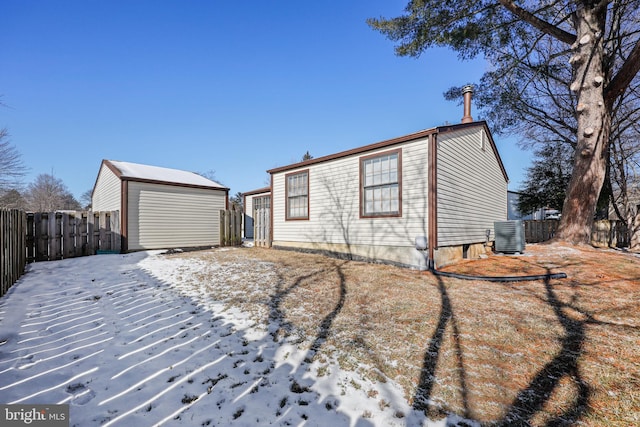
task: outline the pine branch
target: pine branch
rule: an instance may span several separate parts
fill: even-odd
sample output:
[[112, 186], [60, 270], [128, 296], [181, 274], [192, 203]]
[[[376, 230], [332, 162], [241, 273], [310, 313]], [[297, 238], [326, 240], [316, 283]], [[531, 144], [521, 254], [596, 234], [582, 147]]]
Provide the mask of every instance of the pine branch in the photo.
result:
[[550, 23], [539, 18], [532, 13], [518, 6], [511, 0], [498, 0], [500, 4], [501, 4], [512, 13], [524, 21], [529, 23], [539, 30], [561, 41], [571, 45], [576, 41], [576, 36]]

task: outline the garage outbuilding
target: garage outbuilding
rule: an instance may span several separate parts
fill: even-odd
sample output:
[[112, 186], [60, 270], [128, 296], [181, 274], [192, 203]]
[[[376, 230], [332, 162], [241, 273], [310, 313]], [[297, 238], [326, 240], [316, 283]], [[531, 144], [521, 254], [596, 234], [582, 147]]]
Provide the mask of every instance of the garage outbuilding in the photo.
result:
[[229, 188], [195, 173], [181, 170], [113, 160], [103, 160], [92, 193], [92, 210], [97, 211], [109, 211], [118, 210], [121, 218], [122, 252], [155, 249], [214, 246], [220, 244], [220, 210], [227, 208]]

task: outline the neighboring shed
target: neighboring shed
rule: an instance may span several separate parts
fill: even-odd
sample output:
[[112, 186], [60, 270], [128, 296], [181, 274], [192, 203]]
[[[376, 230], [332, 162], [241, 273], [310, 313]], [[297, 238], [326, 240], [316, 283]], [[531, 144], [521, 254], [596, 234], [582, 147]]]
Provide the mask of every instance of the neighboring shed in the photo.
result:
[[212, 246], [220, 244], [220, 210], [228, 208], [228, 189], [220, 184], [192, 172], [120, 161], [103, 160], [92, 193], [92, 209], [96, 211], [111, 210], [118, 210], [121, 214], [122, 252], [142, 250], [188, 247]]
[[[270, 170], [271, 178], [271, 199], [272, 243], [274, 247], [333, 252], [351, 257], [385, 261], [420, 268], [439, 266], [466, 257], [476, 257], [483, 253], [488, 242], [487, 229], [494, 236], [493, 223], [507, 219], [507, 175], [488, 127], [484, 121], [472, 122], [470, 115], [470, 94], [465, 99], [465, 116], [462, 124], [438, 127], [354, 149]], [[416, 250], [416, 242], [425, 244], [424, 250]]]
[[259, 209], [263, 208], [268, 209], [270, 208], [270, 187], [267, 187], [243, 193], [243, 210], [244, 214], [243, 229], [243, 236], [250, 239], [254, 238], [254, 226], [255, 212]]

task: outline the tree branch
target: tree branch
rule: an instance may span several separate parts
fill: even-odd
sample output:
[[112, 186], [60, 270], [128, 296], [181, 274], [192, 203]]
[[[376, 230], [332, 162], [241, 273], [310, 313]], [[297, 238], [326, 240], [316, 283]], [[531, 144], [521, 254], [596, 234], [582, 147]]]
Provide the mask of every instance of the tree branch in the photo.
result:
[[605, 90], [605, 102], [611, 107], [616, 99], [624, 92], [638, 72], [640, 71], [640, 40], [638, 40], [622, 66], [614, 77], [613, 77]]
[[572, 44], [577, 40], [575, 35], [563, 30], [552, 24], [539, 18], [530, 12], [518, 6], [511, 0], [498, 0], [500, 4], [501, 4], [512, 13], [524, 21], [532, 25], [539, 30], [559, 40], [568, 44]]

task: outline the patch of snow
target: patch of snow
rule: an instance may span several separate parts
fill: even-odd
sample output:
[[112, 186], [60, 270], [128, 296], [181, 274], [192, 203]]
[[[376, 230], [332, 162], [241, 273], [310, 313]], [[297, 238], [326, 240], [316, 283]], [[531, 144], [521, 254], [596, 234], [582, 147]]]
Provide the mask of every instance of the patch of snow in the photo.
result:
[[[432, 422], [421, 411], [414, 411], [404, 398], [401, 388], [391, 380], [383, 383], [364, 378], [356, 372], [340, 370], [338, 362], [327, 357], [328, 363], [308, 362], [308, 350], [284, 339], [275, 341], [265, 325], [256, 325], [250, 316], [207, 295], [207, 285], [197, 280], [197, 272], [216, 271], [220, 286], [224, 286], [227, 267], [210, 262], [162, 256], [159, 250], [122, 255], [103, 255], [32, 264], [25, 275], [0, 300], [0, 392], [2, 403], [69, 404], [71, 426], [241, 426], [284, 425], [327, 426], [450, 426], [462, 421], [455, 416]], [[465, 420], [466, 425], [477, 425]]]
[[162, 167], [127, 162], [110, 160], [110, 161], [121, 173], [123, 177], [158, 181], [170, 183], [174, 183], [192, 185], [203, 186], [215, 188], [225, 188], [223, 185], [192, 172]]

